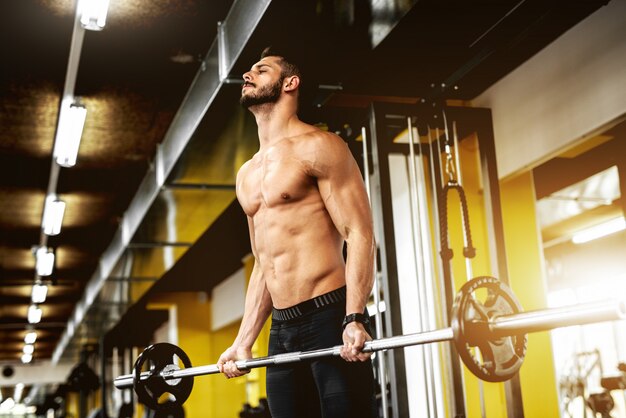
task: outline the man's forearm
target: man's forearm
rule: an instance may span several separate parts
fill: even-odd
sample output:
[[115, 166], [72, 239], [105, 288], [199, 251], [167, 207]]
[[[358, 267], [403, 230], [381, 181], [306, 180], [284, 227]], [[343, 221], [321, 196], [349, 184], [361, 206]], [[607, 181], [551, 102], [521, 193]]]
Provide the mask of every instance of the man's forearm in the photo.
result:
[[245, 348], [251, 348], [257, 338], [271, 311], [272, 305], [271, 298], [266, 287], [265, 281], [260, 270], [255, 262], [246, 294], [244, 313], [238, 334], [234, 344]]
[[369, 231], [365, 233], [357, 234], [353, 232], [347, 240], [346, 284], [347, 290], [346, 313], [358, 313], [363, 312], [367, 303], [373, 285], [374, 273], [375, 241], [372, 234]]

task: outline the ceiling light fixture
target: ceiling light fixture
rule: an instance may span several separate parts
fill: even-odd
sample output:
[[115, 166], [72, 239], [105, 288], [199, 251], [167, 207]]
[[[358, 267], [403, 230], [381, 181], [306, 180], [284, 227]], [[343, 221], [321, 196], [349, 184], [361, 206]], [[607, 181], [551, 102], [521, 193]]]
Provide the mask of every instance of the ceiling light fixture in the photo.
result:
[[27, 344], [34, 344], [37, 338], [37, 332], [35, 331], [30, 331], [25, 335], [24, 342]]
[[22, 363], [26, 364], [31, 362], [33, 356], [31, 355], [33, 354], [24, 354], [26, 353], [22, 354], [21, 359]]
[[588, 242], [626, 229], [626, 220], [624, 217], [620, 217], [591, 227], [575, 233], [572, 238], [572, 242], [576, 244], [580, 244]]
[[37, 304], [39, 304], [45, 302], [48, 290], [48, 286], [40, 283], [37, 283], [33, 285], [31, 296], [32, 303]]
[[55, 194], [51, 194], [46, 197], [44, 208], [44, 211], [42, 223], [42, 228], [45, 234], [51, 236], [60, 234], [64, 214], [66, 206], [66, 203]]
[[10, 411], [15, 405], [15, 401], [10, 397], [6, 399], [0, 404], [0, 411]]
[[13, 397], [16, 403], [20, 403], [20, 402], [22, 398], [24, 388], [24, 384], [22, 383], [17, 383], [14, 389], [14, 395]]
[[35, 248], [36, 269], [38, 276], [48, 276], [52, 274], [54, 263], [55, 256], [53, 251], [51, 248], [44, 246], [40, 246]]
[[25, 344], [23, 348], [23, 353], [27, 354], [31, 354], [31, 356], [34, 352], [34, 345], [30, 344]]
[[104, 28], [109, 5], [109, 0], [79, 0], [79, 9], [81, 26], [85, 29], [95, 31], [100, 31]]
[[87, 112], [84, 106], [77, 104], [68, 104], [65, 100], [61, 107], [53, 155], [58, 165], [65, 167], [70, 167], [75, 166]]
[[37, 305], [33, 304], [29, 306], [28, 311], [27, 318], [29, 323], [31, 324], [35, 324], [40, 322], [42, 317], [42, 310]]

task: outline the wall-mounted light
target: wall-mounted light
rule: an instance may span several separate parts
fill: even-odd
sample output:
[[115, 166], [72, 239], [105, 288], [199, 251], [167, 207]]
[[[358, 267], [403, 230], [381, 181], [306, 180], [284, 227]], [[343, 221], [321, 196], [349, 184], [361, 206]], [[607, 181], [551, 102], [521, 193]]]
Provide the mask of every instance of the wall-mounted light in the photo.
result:
[[36, 305], [33, 304], [29, 306], [28, 311], [27, 318], [29, 323], [31, 324], [35, 324], [40, 322], [42, 317], [42, 310]]
[[53, 251], [51, 248], [44, 246], [40, 246], [35, 249], [35, 260], [37, 274], [40, 276], [48, 276], [52, 274], [54, 263], [55, 256]]
[[37, 336], [37, 332], [33, 330], [34, 331], [29, 331], [25, 336], [24, 340], [25, 344], [33, 344], [36, 342]]
[[22, 363], [26, 364], [31, 362], [33, 356], [31, 355], [33, 354], [24, 354], [26, 353], [22, 354], [21, 359]]
[[578, 232], [573, 235], [572, 240], [573, 243], [578, 244], [584, 243], [609, 235], [626, 229], [626, 219], [623, 217], [619, 217], [583, 230]]
[[35, 284], [34, 284], [32, 289], [31, 298], [32, 303], [37, 304], [39, 304], [45, 302], [48, 290], [48, 286], [43, 284], [37, 283]]
[[23, 353], [27, 354], [31, 354], [31, 356], [34, 352], [34, 345], [30, 344], [25, 344], [23, 348]]
[[99, 31], [103, 29], [106, 23], [106, 18], [109, 5], [109, 0], [79, 0], [78, 12], [80, 15], [81, 26], [88, 30]]
[[47, 196], [45, 201], [43, 218], [42, 223], [42, 228], [45, 234], [52, 236], [60, 234], [64, 214], [66, 206], [65, 202], [63, 200], [59, 199], [57, 195], [52, 194]]
[[64, 101], [61, 106], [58, 127], [56, 135], [53, 155], [56, 161], [60, 166], [67, 167], [75, 166], [87, 112], [84, 106]]

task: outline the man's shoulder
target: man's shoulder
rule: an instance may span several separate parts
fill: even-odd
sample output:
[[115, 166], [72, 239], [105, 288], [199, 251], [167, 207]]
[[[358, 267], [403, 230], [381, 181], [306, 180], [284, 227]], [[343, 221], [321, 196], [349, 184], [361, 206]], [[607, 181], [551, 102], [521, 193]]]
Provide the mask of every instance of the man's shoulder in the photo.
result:
[[319, 150], [328, 150], [337, 149], [337, 147], [345, 148], [346, 144], [345, 141], [340, 137], [334, 133], [312, 126], [310, 126], [312, 130], [307, 131], [295, 138], [293, 138], [293, 143], [309, 149]]
[[248, 169], [251, 164], [252, 160], [252, 158], [242, 164], [239, 169], [237, 174], [240, 175], [242, 175]]
[[256, 154], [255, 155], [241, 165], [237, 173], [236, 178], [236, 182], [239, 183], [239, 182], [243, 176], [245, 176], [246, 172], [249, 170], [251, 165], [253, 165]]
[[325, 175], [331, 167], [339, 167], [350, 163], [350, 152], [346, 143], [342, 138], [333, 133], [316, 128], [316, 129], [302, 135], [298, 138], [294, 138], [294, 146], [297, 154], [302, 161], [306, 163], [309, 174], [315, 177], [320, 177]]

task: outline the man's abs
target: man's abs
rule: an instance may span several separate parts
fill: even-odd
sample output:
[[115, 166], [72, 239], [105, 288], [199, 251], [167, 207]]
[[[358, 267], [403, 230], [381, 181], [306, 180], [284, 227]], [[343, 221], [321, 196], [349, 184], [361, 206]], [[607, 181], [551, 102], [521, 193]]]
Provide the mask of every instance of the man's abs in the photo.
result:
[[285, 205], [279, 208], [261, 208], [253, 218], [257, 256], [257, 267], [261, 269], [275, 308], [285, 308], [345, 285], [345, 266], [342, 253], [343, 241], [322, 205], [309, 204], [298, 202], [291, 205]]

